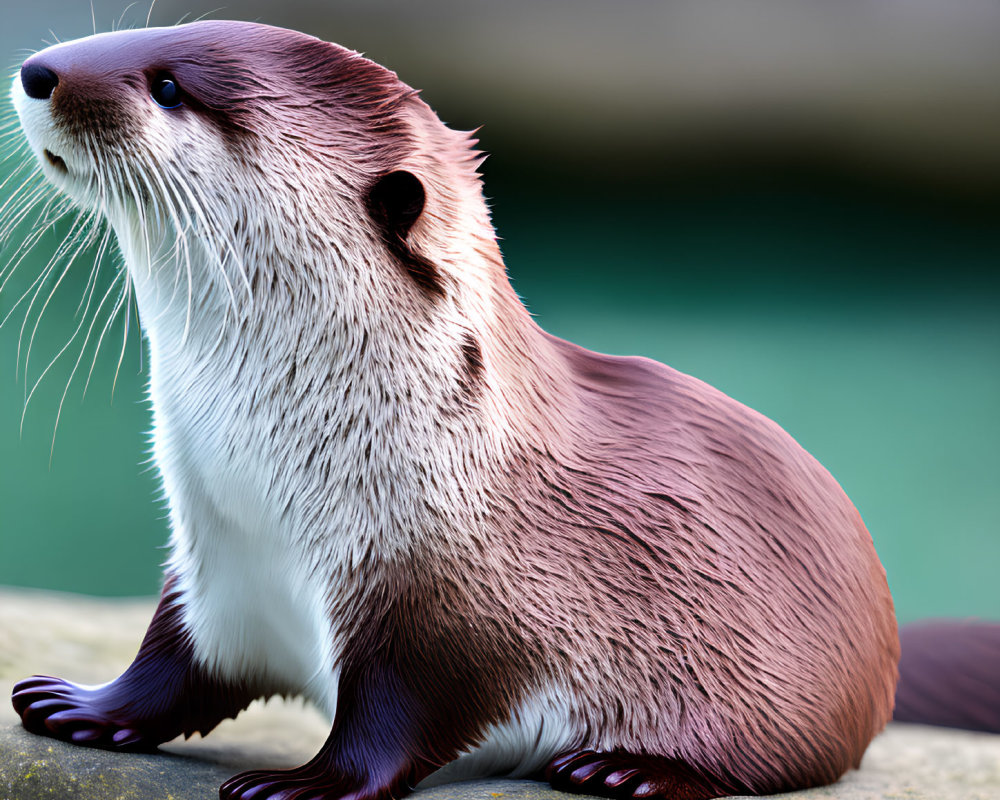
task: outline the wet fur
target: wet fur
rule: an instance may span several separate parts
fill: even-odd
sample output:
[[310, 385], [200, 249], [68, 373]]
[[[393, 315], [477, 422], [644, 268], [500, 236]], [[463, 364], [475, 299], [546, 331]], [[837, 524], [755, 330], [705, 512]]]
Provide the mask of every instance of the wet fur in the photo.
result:
[[[403, 794], [409, 785], [497, 772], [537, 774], [559, 754], [586, 751], [644, 754], [693, 798], [740, 791], [767, 793], [832, 782], [853, 766], [890, 716], [898, 655], [895, 621], [882, 567], [858, 514], [831, 476], [777, 425], [695, 379], [650, 360], [597, 355], [542, 333], [507, 282], [476, 171], [480, 159], [467, 135], [451, 132], [396, 75], [343, 49], [296, 33], [241, 23], [210, 23], [119, 33], [61, 45], [35, 56], [61, 75], [48, 122], [24, 95], [16, 99], [34, 149], [61, 147], [70, 168], [106, 172], [106, 209], [126, 258], [150, 349], [155, 458], [162, 474], [171, 516], [170, 592], [158, 617], [190, 648], [190, 672], [235, 688], [232, 702], [205, 717], [234, 715], [248, 697], [281, 692], [306, 694], [335, 720], [331, 739], [315, 763], [282, 780], [322, 785], [329, 796]], [[149, 100], [147, 80], [168, 69], [189, 94], [183, 109], [165, 112]], [[45, 730], [34, 684], [22, 690], [20, 711]], [[166, 164], [183, 180], [171, 205], [154, 173]], [[199, 201], [210, 218], [183, 226], [183, 211]], [[250, 777], [226, 784], [233, 798], [268, 777]], [[131, 194], [122, 176], [134, 169], [150, 177]], [[79, 185], [53, 174], [53, 181], [88, 203]]]

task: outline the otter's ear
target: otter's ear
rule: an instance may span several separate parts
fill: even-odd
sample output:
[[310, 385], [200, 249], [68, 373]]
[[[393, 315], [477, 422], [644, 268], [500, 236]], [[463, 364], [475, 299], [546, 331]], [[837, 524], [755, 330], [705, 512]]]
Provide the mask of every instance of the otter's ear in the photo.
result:
[[368, 202], [369, 211], [376, 222], [390, 233], [404, 240], [414, 222], [419, 218], [425, 204], [425, 192], [422, 184], [418, 178], [410, 172], [403, 170], [396, 170], [380, 177], [369, 191]]
[[368, 192], [367, 203], [369, 214], [380, 230], [384, 242], [390, 251], [400, 262], [420, 288], [430, 295], [443, 296], [445, 292], [440, 274], [434, 264], [417, 252], [407, 241], [410, 230], [423, 211], [426, 196], [422, 183], [413, 173], [403, 170], [397, 170], [379, 177]]

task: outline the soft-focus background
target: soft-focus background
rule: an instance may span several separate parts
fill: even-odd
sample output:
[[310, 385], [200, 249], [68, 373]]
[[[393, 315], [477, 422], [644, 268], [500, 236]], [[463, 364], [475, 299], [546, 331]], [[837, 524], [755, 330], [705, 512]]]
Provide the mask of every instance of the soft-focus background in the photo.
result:
[[[649, 355], [702, 378], [777, 420], [829, 468], [859, 507], [885, 563], [901, 620], [943, 615], [1000, 617], [1000, 194], [1000, 3], [926, 0], [691, 0], [650, 2], [422, 0], [232, 2], [212, 16], [251, 19], [301, 29], [354, 48], [395, 69], [455, 128], [482, 127], [486, 184], [513, 283], [544, 328], [596, 350]], [[0, 582], [112, 595], [155, 593], [167, 534], [155, 476], [144, 461], [148, 420], [140, 340], [133, 326], [115, 382], [123, 330], [111, 328], [84, 397], [91, 345], [57, 412], [82, 343], [77, 338], [42, 379], [21, 423], [26, 394], [72, 336], [92, 257], [80, 259], [44, 312], [26, 368], [26, 349], [44, 293], [23, 328], [25, 301], [0, 330]], [[34, 0], [5, 10], [0, 49], [11, 69], [46, 40], [74, 38], [94, 30], [87, 3]], [[22, 265], [0, 295], [0, 318], [7, 315], [53, 253], [65, 224]], [[144, 25], [149, 8], [118, 3], [93, 2], [97, 28]], [[152, 24], [168, 24], [215, 9], [219, 0], [158, 0]], [[3, 264], [19, 246], [7, 241]]]

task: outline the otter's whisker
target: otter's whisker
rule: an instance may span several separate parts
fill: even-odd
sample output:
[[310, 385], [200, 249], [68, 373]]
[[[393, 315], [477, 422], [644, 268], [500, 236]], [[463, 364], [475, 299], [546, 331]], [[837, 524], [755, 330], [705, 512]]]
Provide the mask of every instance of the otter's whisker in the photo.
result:
[[[16, 203], [20, 202], [22, 192], [32, 191], [28, 188], [33, 180], [42, 180], [42, 171], [40, 167], [36, 167], [25, 179], [11, 194], [7, 200], [0, 208], [0, 218], [1, 220], [9, 207], [16, 207]], [[37, 193], [51, 192], [55, 194], [54, 190], [48, 183], [40, 182], [37, 188], [41, 191]], [[8, 181], [15, 177], [16, 173], [9, 176], [0, 186], [0, 190], [4, 187]]]
[[[72, 242], [64, 241], [57, 250], [46, 266], [35, 279], [32, 283], [12, 306], [0, 324], [0, 329], [18, 307], [39, 285], [43, 283], [52, 270], [53, 266], [61, 257], [66, 251], [72, 247]], [[16, 270], [17, 266], [22, 262], [30, 250], [28, 247], [20, 256], [8, 275], [3, 284], [0, 284], [0, 291], [4, 287]]]
[[[82, 394], [86, 396], [87, 392], [100, 349], [101, 341], [103, 338], [103, 330], [101, 336], [95, 349], [93, 358], [90, 365]], [[111, 232], [106, 230], [104, 235], [98, 247], [98, 253], [95, 263], [100, 264], [106, 254], [108, 246], [110, 242]], [[91, 274], [92, 281], [88, 288], [91, 296], [96, 288], [97, 283], [93, 272]], [[80, 358], [82, 359], [89, 340], [89, 332], [81, 348]], [[71, 381], [76, 369], [76, 365], [74, 365], [73, 373], [70, 377]], [[90, 302], [90, 297], [87, 298], [87, 308], [89, 308]], [[95, 310], [95, 323], [99, 311]], [[112, 282], [117, 281], [117, 277]]]
[[[162, 265], [166, 263], [180, 264], [186, 243], [182, 225], [179, 218], [180, 214], [176, 209], [173, 200], [165, 190], [161, 179], [156, 171], [143, 171], [138, 175], [153, 197], [157, 196], [152, 184], [159, 184], [162, 194], [160, 198], [163, 206], [159, 211], [158, 224], [159, 241], [157, 251], [163, 251], [155, 261], [149, 264], [147, 271], [150, 275]], [[180, 270], [172, 269], [173, 279], [171, 289], [171, 294], [166, 303], [157, 303], [165, 310], [161, 313], [169, 313], [180, 285]], [[173, 240], [169, 250], [163, 252], [164, 244], [169, 237]], [[155, 286], [156, 294], [160, 295], [162, 286], [158, 281]]]
[[139, 4], [136, 0], [125, 7], [118, 19], [116, 24], [112, 24], [112, 30], [123, 30], [123, 23], [125, 15], [134, 7]]
[[[222, 247], [217, 238], [215, 220], [209, 220], [203, 207], [188, 183], [184, 178], [168, 167], [164, 175], [176, 191], [180, 190], [187, 198], [186, 210], [200, 223], [200, 228], [195, 226], [193, 231], [200, 232], [209, 244], [205, 248], [206, 254], [219, 264], [218, 250]], [[232, 286], [228, 286], [228, 278], [223, 275], [228, 287], [230, 296], [233, 296]]]
[[124, 326], [122, 338], [122, 344], [119, 355], [112, 384], [112, 398], [113, 398], [122, 364], [124, 359], [130, 331], [130, 326], [133, 296], [133, 286], [126, 269], [125, 279], [126, 283], [125, 290], [126, 294], [124, 310]]
[[135, 205], [135, 209], [139, 219], [139, 226], [145, 253], [145, 263], [150, 264], [153, 258], [151, 244], [149, 237], [149, 228], [146, 205], [141, 196], [141, 194], [133, 176], [129, 171], [124, 171], [124, 176], [126, 179], [128, 188]]
[[0, 133], [5, 139], [0, 149], [3, 162], [14, 161], [15, 165], [10, 175], [6, 177], [0, 186], [5, 186], [9, 180], [24, 170], [37, 173], [41, 172], [40, 168], [34, 160], [25, 162], [24, 157], [31, 151], [27, 141], [22, 138], [14, 138], [7, 136], [18, 129], [18, 121], [16, 117], [12, 117], [0, 124]]
[[[135, 174], [144, 187], [149, 197], [153, 199], [153, 206], [157, 227], [157, 251], [161, 250], [170, 229], [174, 230], [173, 243], [173, 260], [180, 261], [182, 245], [180, 238], [184, 226], [180, 220], [180, 214], [176, 209], [173, 201], [158, 173], [140, 165]], [[147, 266], [147, 275], [152, 276], [155, 263], [163, 263], [172, 257], [166, 253], [157, 261], [151, 259]], [[176, 291], [178, 276], [175, 270], [174, 275], [174, 291]], [[154, 186], [154, 182], [158, 186], [159, 192]]]
[[[228, 260], [232, 262], [242, 282], [247, 294], [247, 300], [252, 306], [253, 298], [252, 289], [245, 266], [232, 241], [227, 232], [228, 227], [224, 225], [217, 214], [209, 215], [206, 211], [214, 206], [205, 195], [203, 188], [195, 184], [191, 184], [191, 189], [198, 195], [200, 207], [203, 215], [212, 217], [207, 223], [209, 232], [213, 240], [213, 257], [228, 283], [225, 264]], [[231, 299], [234, 305], [233, 311], [238, 311], [235, 298], [231, 292]]]
[[[86, 322], [97, 288], [97, 273], [106, 252], [111, 236], [110, 231], [105, 230], [104, 234], [98, 247], [96, 256], [94, 260], [94, 267], [91, 271], [84, 294], [85, 302], [83, 312], [80, 316], [80, 325]], [[90, 340], [90, 334], [97, 322], [103, 302], [96, 308], [86, 335], [80, 348], [80, 352], [67, 379], [64, 391], [68, 391], [80, 362], [87, 350], [87, 345]], [[87, 387], [90, 382], [90, 375], [88, 371], [87, 380], [83, 388], [83, 397], [87, 396]], [[98, 358], [95, 352], [94, 361]], [[90, 370], [93, 371], [93, 363]]]
[[[187, 299], [183, 332], [181, 339], [182, 343], [186, 343], [189, 334], [192, 316], [193, 294], [193, 276], [190, 249], [187, 233], [194, 226], [191, 217], [183, 203], [175, 202], [175, 197], [168, 185], [169, 181], [165, 182], [165, 177], [163, 173], [155, 171], [151, 173], [160, 186], [174, 222], [175, 230], [175, 251], [178, 262], [182, 251], [187, 284]], [[178, 217], [181, 211], [185, 217], [185, 224], [182, 226]]]
[[[69, 205], [56, 195], [49, 195], [45, 203], [39, 209], [39, 202], [46, 197], [47, 192], [38, 192], [27, 198], [28, 202], [21, 208], [11, 210], [11, 215], [7, 222], [0, 231], [0, 237], [6, 239], [20, 226], [31, 213], [37, 211], [31, 229], [30, 237], [37, 231], [41, 237], [50, 230], [70, 209]], [[6, 265], [0, 270], [0, 274], [6, 273], [10, 269], [10, 264], [20, 260], [21, 249], [13, 253]]]
[[[84, 218], [70, 241], [74, 244], [78, 243], [75, 249], [69, 257], [38, 312], [29, 340], [25, 355], [24, 369], [26, 379], [28, 374], [33, 343], [42, 318], [52, 299], [81, 252], [91, 245], [96, 237], [95, 232], [95, 215], [91, 214]], [[41, 287], [39, 288], [28, 307], [21, 330], [22, 336]], [[55, 262], [51, 263], [51, 271], [55, 271]], [[21, 342], [19, 339], [18, 348], [18, 354], [21, 349]], [[45, 275], [50, 274], [48, 268]]]
[[[84, 388], [84, 396], [88, 390], [91, 376], [106, 335], [129, 296], [129, 290], [131, 286], [126, 269], [121, 268], [113, 283], [123, 280], [121, 291], [104, 324], [97, 340], [91, 365]], [[112, 395], [117, 379], [117, 367], [112, 388]]]
[[[59, 360], [72, 344], [88, 320], [88, 314], [83, 314], [69, 339], [48, 364], [33, 384], [31, 390], [27, 392], [21, 420], [22, 431], [25, 417], [31, 400], [46, 375]], [[89, 324], [92, 329], [96, 321], [96, 316], [114, 285], [113, 283], [106, 292]], [[72, 373], [63, 394], [64, 399], [72, 378]], [[56, 423], [58, 426], [58, 415]], [[62, 404], [60, 401], [60, 410]], [[81, 355], [78, 359], [82, 357], [82, 350]]]
[[0, 229], [0, 240], [8, 238], [32, 211], [38, 211], [29, 234], [0, 270], [0, 291], [32, 248], [62, 217], [66, 216], [71, 209], [69, 202], [55, 194], [51, 194], [39, 210], [38, 203], [48, 193], [44, 192], [37, 192], [28, 198], [24, 206], [11, 210], [11, 218]]
[[156, 257], [153, 247], [153, 240], [157, 241], [157, 250], [165, 234], [165, 214], [145, 172], [141, 162], [137, 160], [135, 169], [130, 174], [130, 185], [137, 204], [143, 208], [142, 213], [145, 220], [145, 228], [142, 233], [146, 255], [145, 262], [147, 279], [153, 275], [153, 265]]
[[[34, 250], [37, 245], [45, 236], [48, 231], [48, 227], [42, 227], [29, 235], [12, 256], [11, 260], [0, 270], [0, 293], [4, 292], [8, 283], [12, 280], [20, 266]], [[2, 328], [12, 312], [24, 298], [22, 297], [10, 310], [4, 320], [0, 322], [0, 328]], [[65, 212], [54, 219], [55, 223], [64, 216]]]
[[185, 192], [189, 200], [189, 208], [200, 221], [206, 241], [203, 245], [203, 250], [215, 264], [225, 285], [229, 299], [229, 305], [220, 324], [219, 338], [213, 348], [224, 339], [227, 320], [232, 312], [234, 316], [237, 312], [237, 302], [232, 284], [226, 272], [225, 267], [219, 254], [223, 247], [213, 232], [222, 227], [209, 220], [201, 204], [186, 182], [180, 177], [169, 172], [165, 175], [171, 183]]
[[80, 302], [75, 310], [76, 315], [80, 314], [82, 309], [84, 309], [87, 296], [92, 287], [96, 282], [102, 261], [105, 249], [110, 238], [110, 231], [104, 226], [100, 226], [104, 229], [104, 233], [91, 267]]
[[[72, 337], [53, 359], [40, 376], [33, 387], [31, 393], [26, 400], [24, 412], [22, 413], [21, 426], [22, 432], [26, 412], [31, 398], [44, 376], [66, 351], [79, 333], [85, 321], [85, 316], [80, 322]], [[64, 389], [59, 402], [55, 419], [50, 449], [50, 465], [54, 450], [55, 442], [62, 411], [72, 378], [72, 374]], [[113, 281], [105, 293], [100, 302], [88, 330], [88, 338], [99, 313], [115, 285]], [[76, 366], [75, 364], [73, 372], [75, 374]]]

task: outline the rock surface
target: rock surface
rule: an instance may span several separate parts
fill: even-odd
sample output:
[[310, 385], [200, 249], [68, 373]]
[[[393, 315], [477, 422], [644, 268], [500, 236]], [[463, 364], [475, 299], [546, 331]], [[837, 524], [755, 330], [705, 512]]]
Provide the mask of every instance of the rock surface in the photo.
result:
[[[156, 603], [150, 600], [107, 600], [24, 590], [0, 589], [0, 742], [0, 800], [211, 800], [227, 777], [247, 768], [292, 767], [308, 759], [324, 741], [328, 726], [318, 713], [299, 702], [256, 703], [236, 721], [225, 722], [208, 737], [168, 743], [158, 755], [117, 754], [70, 745], [24, 732], [7, 699], [14, 681], [35, 673], [55, 674], [83, 682], [103, 682], [118, 674], [132, 658]], [[1000, 800], [1000, 736], [894, 724], [871, 745], [860, 770], [851, 772], [835, 785], [781, 796], [790, 800], [881, 800], [888, 797], [909, 800]], [[438, 787], [419, 792], [419, 800], [560, 800], [568, 796], [531, 781], [486, 780]]]

